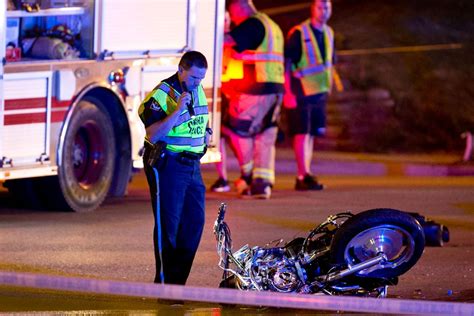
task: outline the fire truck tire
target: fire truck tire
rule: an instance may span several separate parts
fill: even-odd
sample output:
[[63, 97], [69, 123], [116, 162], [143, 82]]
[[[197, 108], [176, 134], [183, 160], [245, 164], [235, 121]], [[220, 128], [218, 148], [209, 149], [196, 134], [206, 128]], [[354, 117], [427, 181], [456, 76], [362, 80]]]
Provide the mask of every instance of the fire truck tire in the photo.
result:
[[78, 212], [86, 212], [95, 210], [106, 198], [110, 188], [114, 172], [116, 151], [113, 124], [107, 112], [99, 102], [90, 102], [82, 99], [75, 108], [66, 131], [61, 153], [62, 158], [58, 167], [58, 183], [56, 197], [49, 200], [55, 203], [54, 208], [68, 209]]

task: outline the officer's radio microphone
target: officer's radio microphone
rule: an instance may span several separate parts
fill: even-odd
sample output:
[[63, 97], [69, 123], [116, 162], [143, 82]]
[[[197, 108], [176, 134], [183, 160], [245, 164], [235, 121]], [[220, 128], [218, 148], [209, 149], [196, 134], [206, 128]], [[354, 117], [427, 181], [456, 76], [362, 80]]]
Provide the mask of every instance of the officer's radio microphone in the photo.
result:
[[189, 91], [185, 82], [183, 80], [182, 85], [182, 87], [184, 91], [185, 92], [189, 92], [191, 95], [191, 101], [186, 104], [188, 105], [186, 105], [191, 118], [194, 118], [195, 116], [195, 111], [193, 106], [194, 102], [194, 99], [192, 91]]

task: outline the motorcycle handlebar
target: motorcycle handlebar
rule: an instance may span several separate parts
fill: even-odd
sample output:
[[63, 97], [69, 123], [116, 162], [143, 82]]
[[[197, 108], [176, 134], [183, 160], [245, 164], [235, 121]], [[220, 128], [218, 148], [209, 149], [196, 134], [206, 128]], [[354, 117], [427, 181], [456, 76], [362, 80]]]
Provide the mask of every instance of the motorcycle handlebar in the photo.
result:
[[226, 211], [226, 209], [227, 205], [225, 203], [221, 203], [221, 204], [218, 211], [217, 221], [218, 223], [222, 223], [223, 222]]
[[226, 209], [227, 205], [225, 203], [221, 203], [221, 205], [219, 206], [217, 218], [214, 224], [214, 234], [217, 236], [222, 226], [222, 224], [224, 220]]

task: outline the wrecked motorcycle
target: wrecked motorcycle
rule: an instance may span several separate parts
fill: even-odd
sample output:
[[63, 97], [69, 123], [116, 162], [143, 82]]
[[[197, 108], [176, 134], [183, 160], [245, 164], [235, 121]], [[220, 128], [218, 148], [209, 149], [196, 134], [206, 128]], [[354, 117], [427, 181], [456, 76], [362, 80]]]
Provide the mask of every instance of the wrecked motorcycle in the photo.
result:
[[349, 212], [332, 215], [316, 227], [305, 237], [298, 237], [282, 246], [251, 247], [245, 245], [233, 253], [230, 229], [224, 220], [227, 205], [223, 202], [219, 208], [218, 215], [214, 225], [214, 231], [217, 241], [217, 251], [220, 257], [219, 265], [224, 271], [220, 287], [235, 288], [246, 291], [270, 291], [288, 293], [367, 296], [372, 297], [386, 297], [388, 286], [397, 284], [398, 277], [412, 268], [421, 256], [425, 245], [425, 238], [423, 228], [417, 220], [408, 213], [392, 209], [384, 208], [368, 210], [354, 215]]

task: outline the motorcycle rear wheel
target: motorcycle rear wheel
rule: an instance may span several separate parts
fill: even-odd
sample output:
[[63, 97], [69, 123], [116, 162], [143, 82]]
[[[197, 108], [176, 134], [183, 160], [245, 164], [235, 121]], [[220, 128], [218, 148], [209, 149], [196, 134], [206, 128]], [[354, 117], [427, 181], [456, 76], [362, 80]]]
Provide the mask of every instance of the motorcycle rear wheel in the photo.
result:
[[356, 272], [355, 275], [359, 277], [392, 278], [403, 274], [413, 267], [421, 256], [424, 249], [425, 240], [423, 230], [420, 224], [409, 214], [401, 211], [385, 208], [364, 211], [355, 215], [344, 222], [335, 234], [331, 244], [331, 261], [337, 265], [341, 264], [351, 266], [375, 257], [382, 252], [386, 255], [387, 261], [381, 266], [379, 265]]

